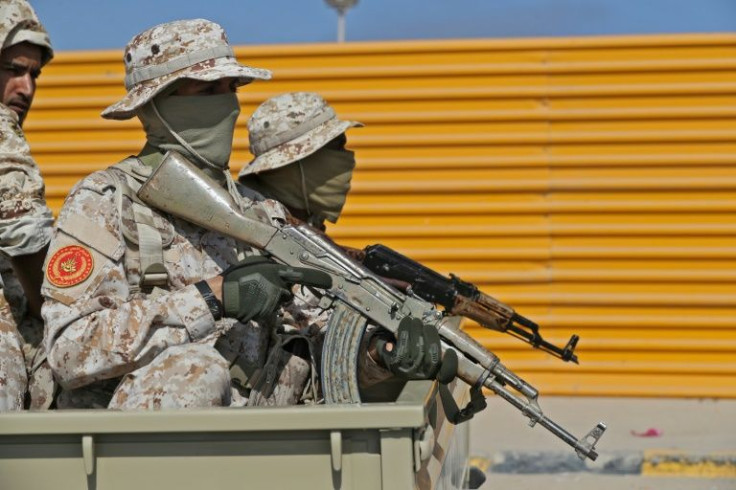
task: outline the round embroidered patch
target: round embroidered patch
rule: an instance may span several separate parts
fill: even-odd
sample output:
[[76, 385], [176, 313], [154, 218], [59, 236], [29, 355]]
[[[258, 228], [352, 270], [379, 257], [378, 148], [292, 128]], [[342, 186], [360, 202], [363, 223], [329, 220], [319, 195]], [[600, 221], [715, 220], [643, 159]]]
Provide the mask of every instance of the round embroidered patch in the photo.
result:
[[81, 246], [73, 245], [64, 247], [56, 252], [49, 261], [46, 274], [49, 282], [58, 287], [70, 287], [79, 284], [89, 277], [93, 268], [93, 258], [89, 251]]

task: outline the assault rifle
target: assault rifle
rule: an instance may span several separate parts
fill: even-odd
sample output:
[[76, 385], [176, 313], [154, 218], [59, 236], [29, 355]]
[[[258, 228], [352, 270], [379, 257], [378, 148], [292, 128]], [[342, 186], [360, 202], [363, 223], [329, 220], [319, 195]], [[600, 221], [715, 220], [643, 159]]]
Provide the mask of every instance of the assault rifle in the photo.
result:
[[377, 275], [390, 279], [392, 284], [402, 289], [408, 294], [414, 294], [429, 302], [441, 305], [447, 313], [470, 318], [486, 328], [507, 333], [533, 346], [563, 360], [579, 363], [574, 351], [579, 339], [577, 335], [572, 335], [565, 347], [560, 348], [544, 340], [539, 332], [539, 325], [519, 314], [511, 307], [480, 291], [477, 286], [464, 281], [452, 274], [448, 278], [436, 272], [384, 245], [378, 244], [369, 246], [362, 250], [351, 251], [351, 255]]
[[[138, 191], [138, 197], [151, 207], [178, 217], [207, 229], [216, 231], [263, 250], [276, 260], [287, 265], [311, 267], [329, 273], [333, 287], [324, 291], [320, 306], [332, 308], [327, 335], [344, 332], [344, 350], [337, 355], [326, 348], [323, 354], [323, 376], [335, 376], [331, 369], [325, 369], [325, 358], [332, 356], [333, 360], [350, 359], [350, 364], [336, 382], [325, 383], [325, 397], [328, 402], [361, 401], [355, 394], [357, 365], [356, 356], [365, 323], [356, 320], [367, 319], [395, 334], [402, 318], [411, 315], [436, 328], [441, 336], [443, 353], [452, 349], [457, 357], [457, 376], [471, 387], [471, 392], [481, 396], [481, 386], [489, 389], [510, 403], [529, 419], [529, 425], [539, 424], [574, 448], [581, 459], [597, 459], [595, 445], [607, 427], [600, 422], [583, 438], [578, 439], [546, 416], [539, 407], [537, 390], [503, 365], [500, 359], [458, 328], [431, 303], [415, 295], [408, 295], [387, 284], [383, 279], [352, 259], [327, 237], [308, 226], [275, 225], [261, 221], [247, 210], [242, 210], [226, 190], [179, 154], [171, 151]], [[509, 388], [522, 395], [517, 396]]]

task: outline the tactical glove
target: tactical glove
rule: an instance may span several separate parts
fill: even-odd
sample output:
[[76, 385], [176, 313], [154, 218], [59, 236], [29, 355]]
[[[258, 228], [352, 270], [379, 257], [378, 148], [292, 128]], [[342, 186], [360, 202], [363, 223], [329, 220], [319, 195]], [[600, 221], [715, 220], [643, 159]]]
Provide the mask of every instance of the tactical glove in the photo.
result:
[[279, 306], [292, 298], [291, 287], [295, 284], [301, 284], [326, 289], [330, 288], [332, 284], [331, 277], [324, 272], [308, 268], [296, 268], [276, 263], [264, 256], [254, 256], [245, 259], [239, 263], [229, 268], [222, 273], [223, 281], [222, 292], [224, 316], [236, 318], [243, 323], [253, 319], [259, 321], [274, 315]]
[[441, 345], [439, 335], [436, 329], [413, 317], [405, 317], [400, 321], [396, 336], [396, 340], [392, 350], [387, 349], [387, 341], [380, 338], [376, 343], [376, 348], [381, 361], [389, 371], [405, 379], [433, 379], [437, 377], [442, 361]]

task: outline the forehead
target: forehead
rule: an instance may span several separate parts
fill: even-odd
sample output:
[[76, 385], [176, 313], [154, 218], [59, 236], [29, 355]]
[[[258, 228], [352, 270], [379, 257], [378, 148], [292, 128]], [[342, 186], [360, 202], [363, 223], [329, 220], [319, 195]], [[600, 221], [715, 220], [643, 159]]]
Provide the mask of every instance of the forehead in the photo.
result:
[[14, 60], [21, 61], [28, 63], [35, 63], [40, 65], [42, 60], [42, 50], [39, 46], [29, 43], [23, 42], [3, 49], [0, 53], [0, 58], [4, 62], [9, 62]]

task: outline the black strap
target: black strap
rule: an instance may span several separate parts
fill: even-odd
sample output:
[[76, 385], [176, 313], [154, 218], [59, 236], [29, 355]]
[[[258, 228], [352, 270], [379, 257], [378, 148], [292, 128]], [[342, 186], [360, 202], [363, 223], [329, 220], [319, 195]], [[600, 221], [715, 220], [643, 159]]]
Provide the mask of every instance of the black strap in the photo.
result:
[[205, 281], [200, 281], [194, 284], [197, 289], [203, 298], [215, 320], [220, 320], [223, 315], [223, 305], [217, 298], [207, 282]]

